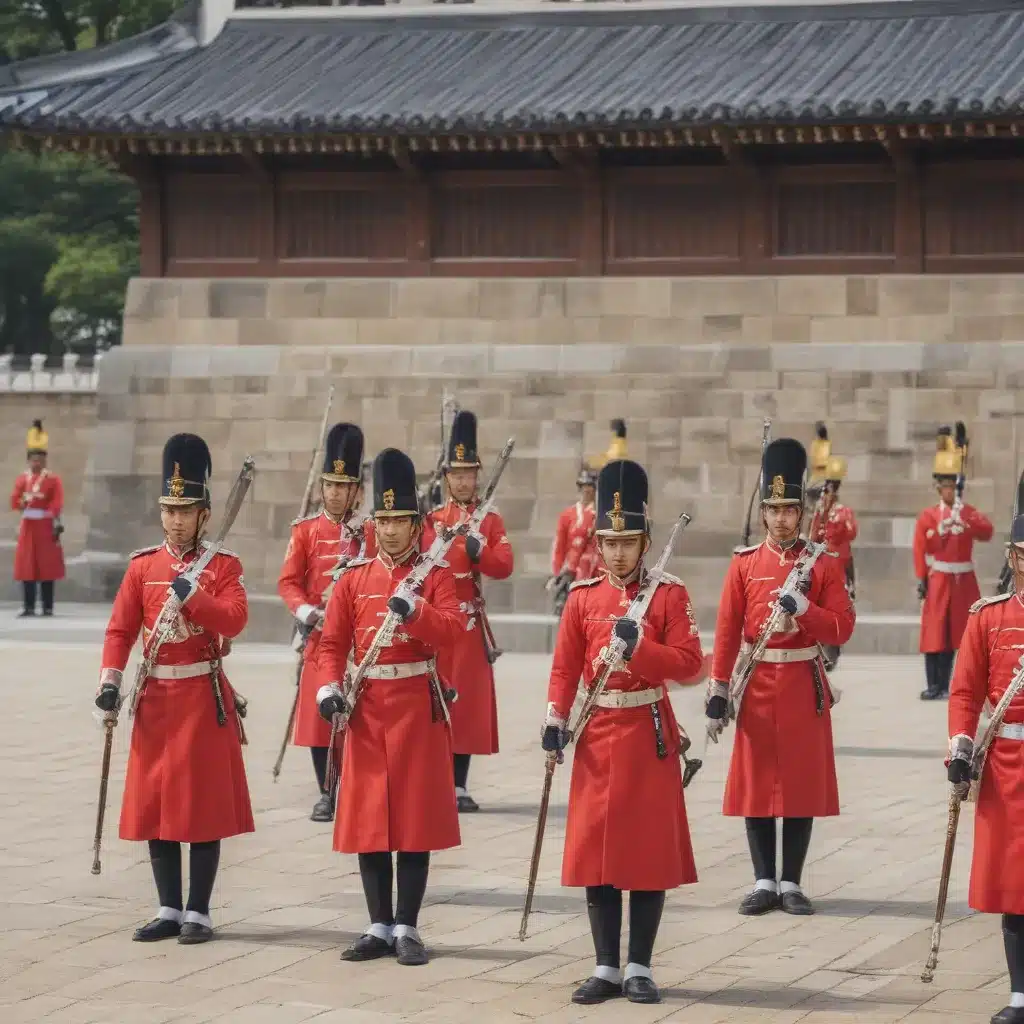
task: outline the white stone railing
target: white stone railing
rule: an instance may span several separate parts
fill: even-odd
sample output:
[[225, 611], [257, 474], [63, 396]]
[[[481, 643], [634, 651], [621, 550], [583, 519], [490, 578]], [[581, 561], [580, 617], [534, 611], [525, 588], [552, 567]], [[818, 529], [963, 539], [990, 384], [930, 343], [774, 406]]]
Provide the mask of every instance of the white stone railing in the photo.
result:
[[102, 352], [96, 352], [91, 368], [78, 368], [80, 356], [76, 353], [64, 353], [61, 368], [46, 368], [47, 355], [38, 353], [30, 356], [30, 365], [28, 369], [13, 367], [13, 354], [0, 354], [0, 392], [39, 393], [60, 393], [69, 392], [82, 393], [95, 392], [97, 384]]

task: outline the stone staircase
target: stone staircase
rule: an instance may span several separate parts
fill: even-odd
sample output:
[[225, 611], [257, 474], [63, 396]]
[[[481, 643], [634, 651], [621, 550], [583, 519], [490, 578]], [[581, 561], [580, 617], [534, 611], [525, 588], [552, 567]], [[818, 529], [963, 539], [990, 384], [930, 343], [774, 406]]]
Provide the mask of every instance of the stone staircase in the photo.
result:
[[835, 450], [850, 462], [842, 495], [859, 517], [857, 650], [916, 650], [917, 610], [910, 550], [914, 517], [934, 496], [930, 472], [936, 427], [960, 417], [968, 423], [972, 445], [968, 499], [995, 519], [996, 542], [976, 549], [983, 592], [990, 592], [1000, 565], [1015, 482], [1015, 416], [1024, 414], [1024, 277], [848, 277], [763, 279], [369, 280], [260, 281], [136, 280], [129, 286], [124, 343], [102, 363], [86, 508], [89, 522], [84, 588], [93, 585], [104, 554], [120, 555], [153, 539], [160, 447], [170, 432], [188, 427], [204, 435], [214, 451], [215, 501], [222, 502], [244, 454], [255, 456], [259, 472], [253, 495], [230, 538], [245, 563], [256, 639], [287, 634], [288, 623], [273, 593], [291, 518], [295, 515], [328, 385], [336, 386], [333, 417], [361, 423], [370, 455], [388, 444], [405, 448], [424, 472], [436, 462], [441, 399], [447, 389], [478, 415], [485, 464], [511, 434], [518, 442], [498, 499], [518, 557], [515, 577], [487, 587], [499, 640], [512, 648], [545, 649], [553, 632], [545, 592], [552, 532], [559, 511], [573, 500], [579, 458], [606, 450], [611, 417], [627, 419], [629, 455], [645, 465], [651, 478], [656, 549], [679, 511], [694, 516], [672, 568], [688, 582], [703, 630], [711, 630], [725, 566], [739, 536], [757, 474], [763, 416], [773, 417], [773, 434], [811, 441], [815, 419], [827, 421]]

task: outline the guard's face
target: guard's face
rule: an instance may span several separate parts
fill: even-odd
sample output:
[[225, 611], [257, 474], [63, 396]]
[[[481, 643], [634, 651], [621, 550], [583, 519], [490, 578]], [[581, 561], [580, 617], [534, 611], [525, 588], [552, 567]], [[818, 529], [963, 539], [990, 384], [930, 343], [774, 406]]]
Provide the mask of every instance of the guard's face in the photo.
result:
[[460, 504], [466, 504], [471, 500], [476, 492], [478, 476], [478, 468], [454, 468], [446, 471], [445, 475], [449, 492], [452, 498]]
[[375, 518], [375, 526], [379, 547], [392, 558], [402, 555], [412, 547], [419, 534], [420, 526], [415, 517], [411, 515], [399, 517], [383, 517]]
[[[1015, 544], [1011, 544], [1009, 551], [1009, 555], [1010, 565], [1014, 575], [1015, 580], [1019, 581], [1024, 574], [1024, 549]], [[1015, 582], [1015, 589], [1018, 594], [1024, 589]]]
[[784, 506], [764, 506], [763, 511], [764, 519], [768, 535], [776, 543], [785, 544], [797, 539], [802, 515], [802, 508], [798, 505], [786, 505]]
[[352, 507], [358, 485], [354, 483], [343, 483], [327, 481], [322, 482], [324, 506], [327, 512], [335, 518], [340, 518], [347, 514]]
[[167, 539], [173, 546], [180, 547], [192, 544], [197, 538], [209, 517], [209, 512], [196, 504], [184, 506], [161, 506], [161, 523]]
[[599, 549], [602, 559], [612, 575], [620, 579], [627, 577], [635, 570], [649, 543], [646, 535], [634, 535], [625, 537], [599, 537]]
[[943, 503], [952, 506], [955, 496], [955, 482], [943, 481], [937, 484], [937, 489]]
[[46, 465], [46, 456], [41, 454], [34, 454], [29, 456], [28, 463], [30, 468], [33, 473], [39, 473]]
[[591, 485], [582, 485], [580, 488], [580, 499], [585, 504], [593, 504], [595, 500], [595, 488]]

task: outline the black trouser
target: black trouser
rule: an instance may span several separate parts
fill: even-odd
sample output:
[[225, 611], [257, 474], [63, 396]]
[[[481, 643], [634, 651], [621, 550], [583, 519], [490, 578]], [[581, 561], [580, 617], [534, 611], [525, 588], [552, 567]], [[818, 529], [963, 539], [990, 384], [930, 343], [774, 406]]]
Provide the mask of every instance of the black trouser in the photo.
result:
[[389, 851], [360, 853], [358, 857], [360, 872], [371, 923], [386, 925], [402, 924], [415, 928], [425, 892], [429, 869], [430, 852], [416, 852], [398, 851], [397, 856], [397, 913], [393, 909], [392, 891], [393, 875], [392, 857]]
[[[609, 885], [586, 887], [587, 906], [595, 949], [597, 965], [618, 969], [620, 965], [620, 948], [622, 913], [622, 890]], [[665, 891], [631, 891], [629, 901], [629, 927], [628, 962], [650, 967], [655, 942], [665, 901]]]
[[[35, 581], [23, 581], [24, 609], [29, 612], [34, 612], [36, 604], [37, 585]], [[40, 585], [43, 611], [52, 611], [54, 603], [54, 581], [40, 581]]]
[[455, 787], [466, 789], [467, 785], [470, 758], [470, 754], [453, 754], [453, 770]]
[[956, 652], [952, 650], [948, 651], [925, 653], [926, 686], [929, 692], [935, 692], [948, 693]]
[[[326, 794], [326, 776], [328, 764], [328, 755], [330, 748], [326, 747], [310, 747], [315, 772], [319, 788], [321, 794]], [[336, 793], [340, 775], [336, 774], [334, 786], [334, 792]]]
[[[186, 909], [208, 916], [211, 897], [219, 864], [220, 840], [190, 844], [189, 857], [189, 894]], [[161, 905], [178, 910], [182, 910], [182, 864], [180, 843], [162, 840], [149, 840], [149, 850], [154, 877]]]
[[[747, 834], [756, 880], [767, 879], [776, 880], [776, 819], [768, 817], [747, 817], [745, 821]], [[813, 818], [783, 818], [782, 835], [783, 859], [781, 880], [799, 885], [811, 837]]]
[[1005, 953], [1010, 980], [1011, 993], [1024, 993], [1024, 915], [1003, 914], [1002, 919], [1002, 927]]

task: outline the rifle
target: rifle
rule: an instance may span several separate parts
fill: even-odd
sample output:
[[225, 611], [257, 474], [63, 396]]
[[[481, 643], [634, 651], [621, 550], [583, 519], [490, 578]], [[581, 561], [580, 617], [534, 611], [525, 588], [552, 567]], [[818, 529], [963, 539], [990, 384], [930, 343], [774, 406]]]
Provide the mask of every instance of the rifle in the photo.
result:
[[[204, 550], [182, 575], [192, 583], [198, 582], [205, 567], [220, 550], [228, 533], [236, 518], [255, 474], [255, 466], [252, 458], [248, 455], [229, 495], [221, 528], [213, 542], [204, 544]], [[129, 700], [129, 718], [133, 716], [139, 700], [160, 648], [173, 631], [182, 605], [173, 591], [168, 596], [154, 625], [149, 646], [138, 669]], [[101, 873], [100, 851], [108, 785], [113, 734], [120, 704], [117, 709], [104, 713], [105, 734], [94, 844], [93, 874]]]
[[[498, 457], [482, 501], [467, 520], [456, 526], [446, 527], [436, 534], [429, 550], [418, 558], [410, 573], [402, 580], [392, 596], [411, 599], [423, 584], [431, 571], [441, 562], [456, 539], [476, 530], [493, 506], [496, 487], [508, 463], [515, 444], [514, 438], [509, 438]], [[329, 792], [333, 789], [334, 766], [333, 750], [337, 733], [345, 728], [353, 713], [363, 690], [366, 674], [375, 663], [382, 650], [391, 644], [395, 632], [402, 622], [398, 614], [389, 609], [349, 683], [347, 701], [349, 709], [342, 722], [340, 714], [333, 717], [328, 750], [328, 769], [327, 788]], [[450, 723], [444, 694], [439, 694], [446, 721]]]
[[448, 432], [450, 428], [450, 422], [446, 418], [448, 414], [452, 417], [461, 410], [456, 399], [445, 392], [443, 396], [441, 411], [441, 430], [440, 451], [436, 465], [431, 475], [420, 490], [420, 510], [423, 515], [427, 514], [441, 502], [437, 498], [447, 455], [448, 439]]
[[761, 462], [762, 466], [758, 482], [751, 495], [747, 510], [740, 548], [745, 548], [750, 546], [751, 522], [752, 512], [755, 501], [763, 488], [763, 466], [764, 454], [770, 440], [771, 426], [771, 421], [770, 417], [765, 417], [763, 423], [763, 430], [761, 450]]
[[[526, 941], [527, 927], [535, 890], [555, 765], [565, 759], [561, 750], [546, 754], [544, 779], [519, 935], [520, 941]], [[612, 634], [608, 643], [601, 651], [602, 667], [588, 691], [579, 711], [575, 725], [566, 732], [566, 747], [580, 736], [588, 723], [612, 673], [620, 668], [626, 643]], [[624, 616], [639, 625], [646, 613], [655, 592], [665, 575], [665, 567], [672, 554], [678, 536], [692, 519], [684, 512], [679, 517], [655, 566], [645, 575], [641, 586]]]
[[[715, 742], [729, 721], [737, 718], [743, 694], [762, 656], [770, 638], [779, 628], [785, 613], [777, 598], [762, 625], [753, 643], [734, 673], [731, 685], [728, 711], [725, 719], [707, 719], [707, 737]], [[792, 589], [803, 579], [809, 579], [814, 564], [826, 550], [825, 545], [806, 540], [804, 550], [788, 575], [782, 590]]]
[[[296, 718], [299, 698], [299, 688], [304, 661], [305, 648], [311, 631], [302, 629], [297, 622], [293, 621], [292, 642], [294, 647], [297, 636], [300, 640], [295, 648], [298, 656], [295, 677], [295, 690], [284, 738], [272, 771], [274, 782], [278, 780]], [[317, 476], [317, 468], [322, 460], [322, 454], [325, 443], [327, 427], [335, 388], [331, 385], [329, 390], [316, 444], [313, 450], [310, 467], [302, 499], [300, 503], [298, 519], [304, 518], [309, 514], [313, 501], [313, 493]]]
[[[957, 786], [952, 786], [948, 808], [947, 833], [943, 856], [929, 955], [921, 976], [922, 982], [931, 983], [937, 966], [942, 924], [944, 915], [961, 803], [970, 796]], [[1024, 655], [1018, 660], [1018, 668], [993, 712], [971, 758], [971, 780], [969, 793], [975, 796], [984, 770], [988, 750], [995, 738], [1011, 703], [1024, 689]]]

